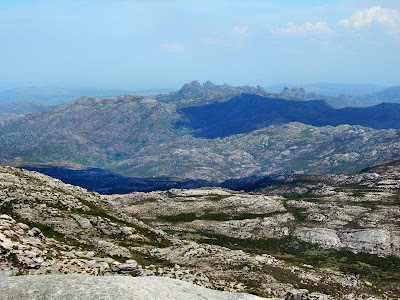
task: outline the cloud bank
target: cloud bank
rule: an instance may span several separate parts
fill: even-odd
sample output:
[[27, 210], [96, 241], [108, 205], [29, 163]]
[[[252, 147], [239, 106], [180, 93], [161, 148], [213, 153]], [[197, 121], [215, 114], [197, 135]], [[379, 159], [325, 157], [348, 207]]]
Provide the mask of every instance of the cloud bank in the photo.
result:
[[342, 25], [349, 27], [352, 27], [356, 29], [360, 29], [365, 27], [369, 27], [374, 24], [380, 24], [385, 26], [388, 31], [388, 33], [396, 37], [400, 37], [400, 14], [397, 10], [384, 8], [380, 6], [376, 6], [371, 8], [363, 10], [358, 11], [352, 15], [349, 19], [344, 19], [338, 22]]

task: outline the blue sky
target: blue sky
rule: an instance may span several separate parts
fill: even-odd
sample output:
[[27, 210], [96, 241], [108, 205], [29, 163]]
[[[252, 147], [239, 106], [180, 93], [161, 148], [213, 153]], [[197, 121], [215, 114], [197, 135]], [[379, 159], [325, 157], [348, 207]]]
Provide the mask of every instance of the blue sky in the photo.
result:
[[178, 87], [184, 83], [196, 79], [202, 82], [210, 80], [216, 83], [245, 84], [266, 86], [281, 83], [304, 84], [316, 82], [359, 83], [375, 83], [385, 85], [400, 85], [400, 0], [356, 0], [262, 1], [258, 0], [242, 1], [238, 0], [172, 1], [108, 1], [96, 0], [78, 1], [0, 0], [0, 83], [11, 83], [17, 85], [38, 85], [55, 84], [63, 86], [88, 86], [92, 87], [137, 89], [163, 87]]

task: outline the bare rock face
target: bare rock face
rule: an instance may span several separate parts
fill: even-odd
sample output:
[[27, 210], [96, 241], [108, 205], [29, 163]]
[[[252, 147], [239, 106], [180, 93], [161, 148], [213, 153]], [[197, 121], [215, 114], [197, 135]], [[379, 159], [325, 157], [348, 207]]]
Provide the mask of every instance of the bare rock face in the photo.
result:
[[343, 244], [349, 248], [355, 249], [359, 249], [365, 251], [371, 252], [375, 251], [378, 252], [385, 251], [389, 253], [393, 253], [396, 248], [398, 249], [400, 245], [399, 244], [395, 245], [393, 244], [394, 240], [388, 230], [382, 229], [365, 229], [363, 230], [355, 230], [341, 233]]
[[298, 238], [307, 242], [315, 243], [328, 248], [346, 248], [373, 253], [391, 255], [399, 255], [398, 251], [400, 247], [398, 236], [398, 233], [390, 233], [384, 229], [369, 229], [345, 231], [341, 230], [336, 231], [332, 229], [324, 228], [303, 228], [296, 229], [295, 236]]
[[341, 242], [335, 230], [324, 228], [300, 228], [295, 231], [294, 235], [298, 238], [305, 241], [322, 245], [326, 247], [339, 247], [341, 246]]
[[263, 299], [259, 297], [247, 294], [236, 294], [212, 290], [185, 282], [173, 279], [156, 277], [105, 277], [82, 275], [65, 275], [61, 276], [49, 275], [41, 275], [38, 276], [1, 277], [0, 286], [0, 291], [1, 299], [7, 300], [16, 299], [122, 299], [136, 299], [140, 300], [151, 299], [169, 300], [204, 299], [221, 299], [225, 300], [254, 299]]

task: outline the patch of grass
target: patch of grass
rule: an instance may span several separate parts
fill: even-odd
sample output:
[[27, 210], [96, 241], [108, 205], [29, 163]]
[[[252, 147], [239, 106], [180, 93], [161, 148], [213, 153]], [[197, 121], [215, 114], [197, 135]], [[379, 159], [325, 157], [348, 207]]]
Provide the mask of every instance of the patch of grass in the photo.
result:
[[136, 250], [131, 250], [131, 254], [132, 254], [134, 260], [136, 260], [139, 265], [146, 266], [153, 265], [163, 267], [172, 267], [175, 265], [174, 264], [168, 261], [159, 259], [159, 258], [146, 254]]
[[139, 233], [145, 236], [150, 239], [150, 242], [141, 242], [143, 243], [152, 245], [160, 247], [167, 247], [171, 245], [171, 242], [165, 238], [159, 235], [151, 230], [125, 221], [117, 218], [111, 215], [91, 202], [82, 199], [78, 199], [82, 202], [81, 203], [89, 207], [90, 209], [89, 211], [83, 210], [79, 210], [78, 214], [79, 213], [94, 216], [99, 216], [108, 219], [113, 222], [121, 225], [133, 228]]
[[150, 203], [156, 202], [159, 200], [156, 198], [145, 198], [147, 199], [143, 199], [138, 201], [134, 203], [134, 205], [138, 205]]
[[244, 294], [245, 293], [258, 296], [258, 297], [267, 298], [274, 298], [274, 295], [269, 293], [267, 293], [263, 290], [259, 288], [253, 287], [248, 287], [244, 290]]
[[305, 222], [307, 219], [306, 208], [291, 206], [290, 206], [285, 203], [284, 204], [286, 210], [294, 216], [298, 222]]
[[290, 194], [282, 194], [283, 197], [287, 200], [301, 200], [309, 202], [318, 202], [324, 198], [326, 196], [319, 195], [315, 195], [310, 192], [307, 192], [303, 194], [292, 193]]
[[343, 227], [347, 228], [352, 229], [365, 229], [365, 227], [361, 226], [358, 222], [357, 220], [354, 220], [349, 222]]
[[291, 193], [289, 194], [282, 194], [283, 197], [288, 200], [296, 200], [305, 198], [304, 194]]
[[324, 249], [317, 245], [305, 242], [290, 236], [280, 238], [258, 239], [241, 239], [205, 232], [201, 232], [201, 236], [197, 240], [198, 242], [223, 246], [236, 250], [242, 250], [250, 253], [259, 254], [267, 253], [279, 258], [295, 264], [309, 264], [315, 267], [328, 268], [336, 269], [349, 274], [358, 276], [366, 280], [372, 280], [376, 281], [383, 280], [400, 280], [400, 258], [394, 256], [382, 257], [364, 252], [354, 253], [348, 250]]
[[180, 222], [191, 222], [195, 220], [196, 218], [196, 214], [194, 213], [180, 213], [182, 214], [165, 216], [161, 216], [158, 218], [166, 221], [175, 223]]
[[314, 132], [314, 130], [310, 128], [309, 128], [307, 129], [306, 129], [300, 132], [300, 134], [299, 134], [301, 138], [303, 138], [311, 136]]
[[[79, 209], [68, 209], [59, 203], [45, 202], [35, 202], [39, 203], [44, 203], [48, 206], [64, 211], [68, 211], [68, 213], [74, 213], [89, 216], [101, 217], [123, 226], [127, 226], [135, 229], [139, 233], [146, 237], [151, 241], [142, 241], [141, 244], [147, 244], [159, 247], [167, 247], [171, 245], [170, 241], [147, 228], [139, 226], [115, 217], [93, 203], [75, 196], [76, 199], [89, 208], [89, 210]], [[73, 246], [82, 247], [86, 247], [89, 245], [83, 244], [72, 238], [69, 238], [60, 233], [49, 226], [37, 223], [29, 222], [21, 218], [13, 212], [12, 206], [12, 202], [2, 203], [0, 207], [0, 212], [13, 216], [15, 219], [25, 223], [31, 227], [36, 227], [40, 229], [44, 235], [67, 243]]]
[[231, 220], [232, 218], [231, 216], [225, 213], [216, 213], [212, 214], [207, 214], [196, 217], [196, 219], [201, 220], [207, 220], [220, 221], [224, 221]]
[[356, 190], [352, 192], [352, 196], [355, 197], [361, 197], [365, 196], [366, 192], [367, 191], [364, 191]]
[[364, 173], [373, 172], [377, 171], [381, 169], [386, 169], [387, 167], [396, 166], [400, 165], [400, 159], [396, 159], [396, 160], [389, 161], [389, 162], [378, 165], [373, 166], [362, 169], [360, 172], [357, 173]]
[[282, 214], [284, 212], [278, 211], [265, 214], [261, 214], [245, 213], [238, 215], [232, 215], [225, 213], [215, 213], [200, 215], [198, 216], [194, 213], [184, 213], [176, 215], [161, 216], [157, 218], [163, 220], [170, 222], [176, 223], [181, 222], [191, 222], [197, 220], [221, 221], [241, 220], [259, 218], [270, 217], [278, 214]]
[[211, 196], [207, 196], [206, 200], [211, 201], [215, 201], [217, 202], [222, 200], [223, 199], [230, 197], [232, 195], [209, 195]]
[[377, 209], [379, 205], [380, 206], [388, 206], [386, 207], [395, 206], [399, 206], [400, 204], [400, 203], [399, 203], [395, 201], [362, 201], [360, 202], [353, 202], [352, 205], [362, 206], [363, 207], [373, 209]]

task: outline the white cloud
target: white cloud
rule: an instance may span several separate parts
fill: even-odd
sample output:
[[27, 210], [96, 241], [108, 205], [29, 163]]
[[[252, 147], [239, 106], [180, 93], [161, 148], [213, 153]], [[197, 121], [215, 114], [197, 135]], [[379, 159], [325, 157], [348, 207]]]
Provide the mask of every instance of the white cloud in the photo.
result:
[[382, 24], [386, 26], [389, 34], [400, 37], [400, 14], [397, 10], [384, 8], [376, 6], [369, 9], [357, 11], [348, 19], [341, 20], [339, 23], [341, 25], [352, 27], [356, 29], [360, 29], [364, 27], [370, 26], [371, 24], [376, 23]]
[[314, 24], [309, 22], [307, 22], [300, 26], [296, 25], [290, 21], [285, 28], [279, 28], [272, 30], [270, 30], [272, 34], [279, 36], [290, 37], [306, 37], [329, 38], [335, 35], [335, 33], [329, 26], [326, 22], [318, 22]]
[[181, 53], [185, 51], [185, 48], [183, 44], [177, 43], [169, 43], [167, 44], [163, 44], [162, 43], [161, 48], [164, 52], [173, 53]]

